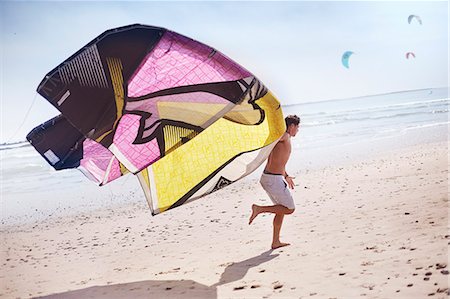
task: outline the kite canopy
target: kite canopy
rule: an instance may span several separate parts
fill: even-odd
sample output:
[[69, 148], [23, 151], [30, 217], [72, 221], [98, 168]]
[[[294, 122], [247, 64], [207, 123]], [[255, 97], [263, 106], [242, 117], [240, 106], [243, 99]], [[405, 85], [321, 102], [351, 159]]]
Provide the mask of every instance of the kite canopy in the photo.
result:
[[342, 64], [345, 66], [343, 67], [349, 68], [349, 59], [352, 54], [353, 54], [355, 53], [351, 51], [347, 51], [343, 53], [342, 58]]
[[408, 22], [410, 25], [413, 19], [414, 19], [421, 25], [422, 25], [422, 21], [420, 17], [416, 15], [410, 15], [408, 18]]
[[56, 170], [71, 168], [77, 168], [101, 186], [130, 172], [137, 175], [153, 213], [157, 214], [215, 191], [249, 174], [262, 164], [277, 141], [285, 131], [285, 125], [280, 104], [270, 91], [251, 73], [218, 51], [197, 41], [163, 28], [137, 24], [106, 31], [48, 73], [37, 88], [38, 93], [59, 110], [62, 114], [32, 130], [26, 138]]
[[408, 59], [411, 57], [415, 58], [415, 54], [412, 52], [407, 52], [405, 55], [407, 60]]

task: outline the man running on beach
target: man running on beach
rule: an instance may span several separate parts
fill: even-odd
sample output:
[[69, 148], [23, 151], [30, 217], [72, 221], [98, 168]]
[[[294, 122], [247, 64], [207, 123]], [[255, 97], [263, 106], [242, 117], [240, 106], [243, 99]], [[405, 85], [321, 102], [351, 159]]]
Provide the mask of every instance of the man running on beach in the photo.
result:
[[252, 213], [249, 220], [249, 225], [261, 213], [275, 213], [273, 224], [273, 234], [272, 249], [290, 245], [289, 243], [284, 243], [280, 242], [280, 231], [284, 216], [293, 213], [295, 209], [295, 205], [291, 194], [287, 187], [294, 189], [293, 177], [290, 177], [286, 172], [285, 167], [291, 152], [291, 143], [290, 138], [295, 136], [299, 130], [300, 118], [295, 115], [290, 115], [285, 118], [286, 126], [286, 131], [279, 140], [268, 157], [268, 161], [261, 177], [260, 182], [263, 188], [267, 193], [274, 204], [271, 206], [261, 206], [254, 204], [252, 206]]

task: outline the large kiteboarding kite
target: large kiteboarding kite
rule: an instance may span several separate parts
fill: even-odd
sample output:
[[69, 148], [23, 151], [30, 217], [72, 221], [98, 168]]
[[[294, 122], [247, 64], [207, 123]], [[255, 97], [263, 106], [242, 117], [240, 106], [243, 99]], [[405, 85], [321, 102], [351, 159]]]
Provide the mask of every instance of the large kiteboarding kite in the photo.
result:
[[271, 92], [251, 73], [215, 49], [199, 42], [164, 28], [136, 24], [106, 31], [63, 62], [47, 74], [37, 88], [37, 92], [60, 111], [60, 115], [38, 126], [27, 135], [27, 139], [35, 148], [56, 170], [78, 168], [90, 179], [102, 186], [128, 173], [136, 174], [143, 189], [153, 215], [181, 205], [215, 191], [248, 175], [263, 163], [277, 141], [285, 131], [285, 124], [280, 104]]

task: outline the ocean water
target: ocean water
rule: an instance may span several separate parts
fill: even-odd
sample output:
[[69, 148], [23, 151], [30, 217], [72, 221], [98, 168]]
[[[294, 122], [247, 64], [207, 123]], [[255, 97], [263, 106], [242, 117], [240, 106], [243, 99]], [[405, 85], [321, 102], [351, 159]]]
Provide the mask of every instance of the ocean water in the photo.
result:
[[300, 168], [306, 167], [313, 168], [366, 157], [384, 151], [424, 143], [448, 140], [449, 134], [449, 101], [448, 88], [439, 88], [400, 92], [346, 99], [327, 101], [286, 106], [283, 110], [285, 114], [299, 114], [301, 118], [301, 127], [298, 137], [293, 139], [294, 148], [298, 151], [292, 157]]
[[[292, 155], [287, 167], [289, 172], [309, 170], [367, 157], [388, 150], [417, 144], [449, 140], [449, 124], [448, 113], [449, 103], [448, 88], [409, 91], [347, 99], [342, 99], [282, 106], [285, 115], [296, 114], [301, 117], [301, 125], [298, 135], [292, 139], [293, 147]], [[145, 204], [145, 199], [135, 178], [130, 174], [102, 187], [98, 187], [77, 170], [56, 171], [26, 142], [15, 144], [0, 145], [1, 216], [3, 224], [35, 220], [61, 214], [102, 207], [110, 207], [128, 201], [139, 201]], [[254, 179], [260, 174], [259, 170], [245, 179]]]

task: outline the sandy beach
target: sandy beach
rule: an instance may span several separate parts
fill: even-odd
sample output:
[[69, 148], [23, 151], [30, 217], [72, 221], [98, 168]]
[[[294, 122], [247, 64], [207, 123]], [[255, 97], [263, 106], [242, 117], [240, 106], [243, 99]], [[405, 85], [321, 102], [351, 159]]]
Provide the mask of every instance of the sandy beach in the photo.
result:
[[[287, 247], [270, 251], [272, 215], [259, 215], [249, 227], [248, 220], [252, 203], [269, 204], [266, 194], [255, 179], [240, 181], [207, 197], [152, 218], [143, 196], [141, 202], [65, 217], [55, 215], [44, 221], [18, 225], [1, 226], [1, 298], [49, 298], [365, 298], [447, 298], [449, 291], [448, 251], [450, 242], [448, 223], [448, 142], [414, 146], [379, 154], [368, 159], [312, 171], [301, 169], [295, 173], [297, 186], [292, 193], [296, 202], [296, 213], [286, 217], [282, 231], [282, 241], [292, 243]], [[288, 164], [291, 173], [297, 167]]]

